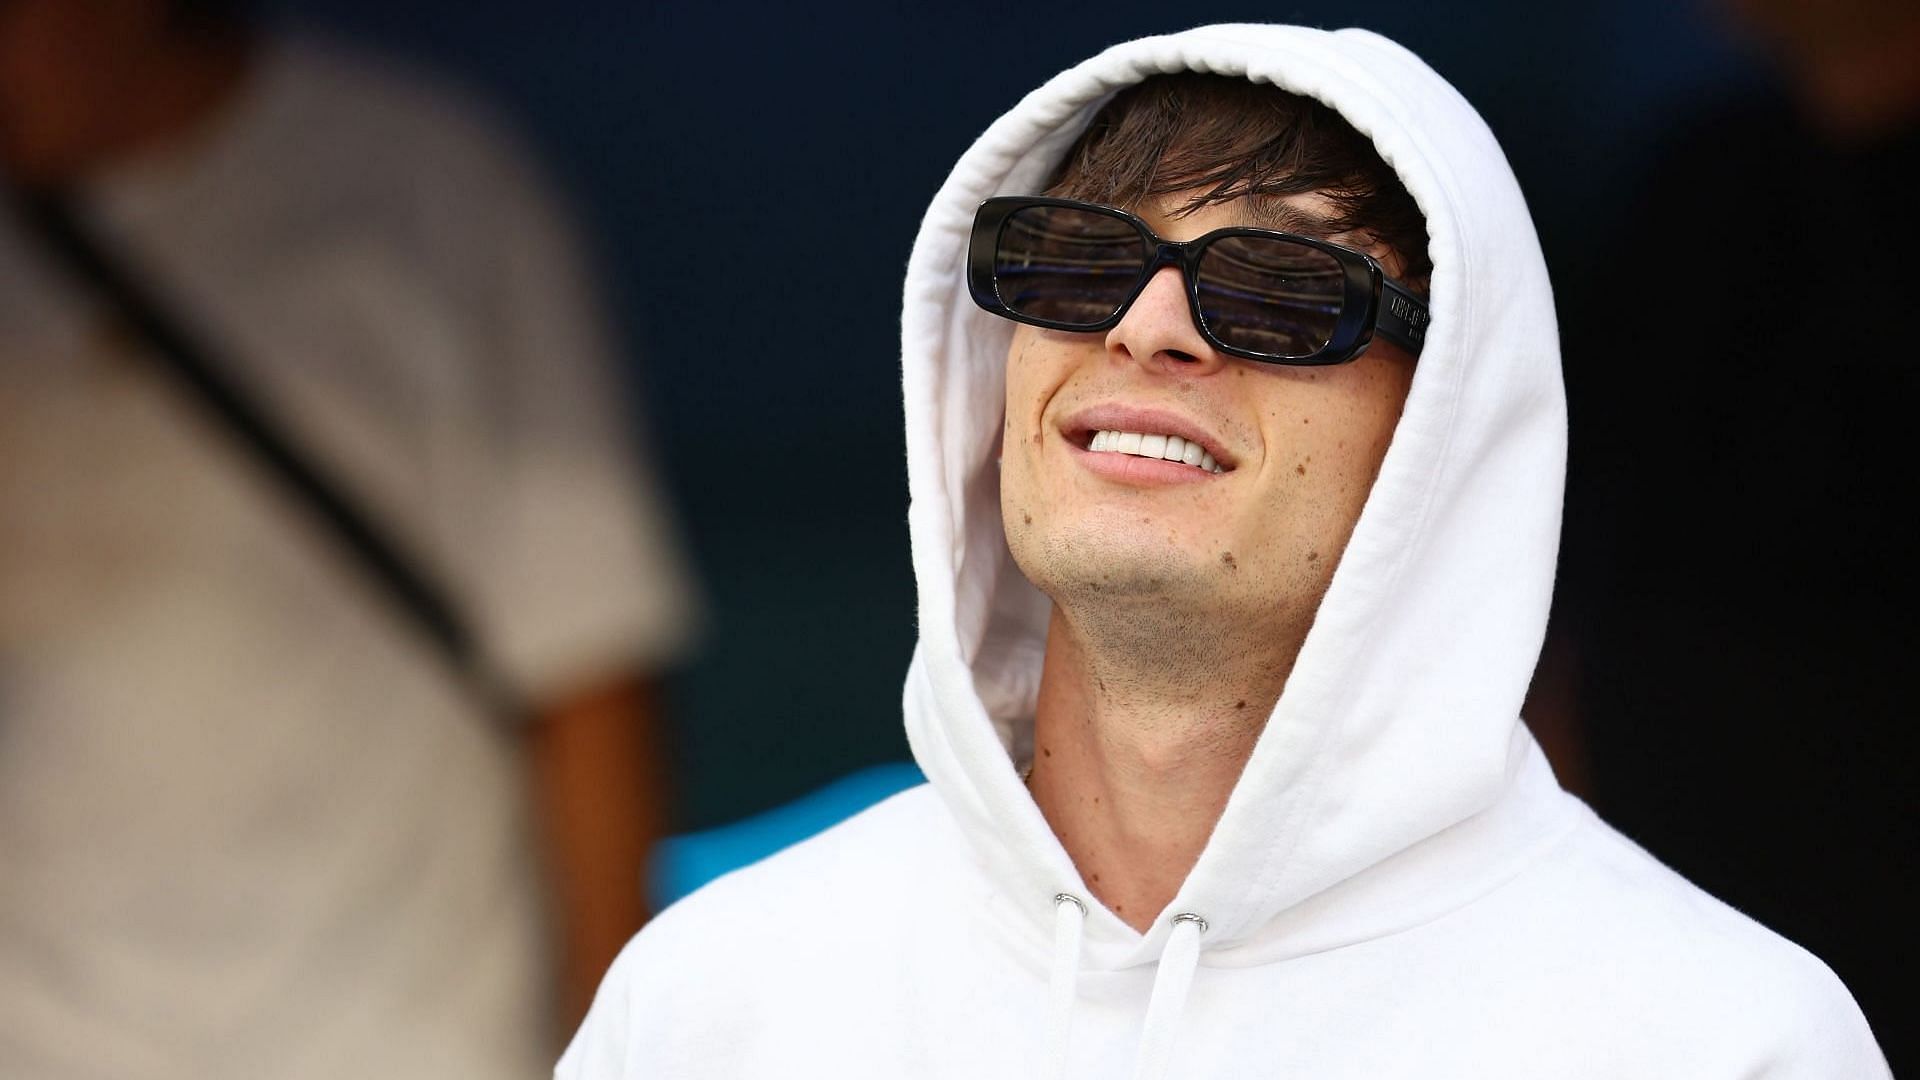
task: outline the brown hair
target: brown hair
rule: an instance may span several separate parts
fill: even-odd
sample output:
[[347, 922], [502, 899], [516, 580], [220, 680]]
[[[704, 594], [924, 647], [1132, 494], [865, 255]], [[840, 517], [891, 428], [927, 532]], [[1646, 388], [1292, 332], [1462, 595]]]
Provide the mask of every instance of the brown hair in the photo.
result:
[[1329, 200], [1333, 217], [1318, 230], [1327, 235], [1351, 234], [1364, 242], [1384, 244], [1401, 258], [1405, 283], [1423, 294], [1432, 270], [1424, 218], [1409, 193], [1366, 138], [1324, 103], [1241, 78], [1189, 72], [1155, 76], [1122, 91], [1099, 111], [1057, 170], [1046, 194], [1135, 208], [1149, 198], [1198, 189], [1178, 214], [1245, 196], [1269, 198], [1314, 192]]

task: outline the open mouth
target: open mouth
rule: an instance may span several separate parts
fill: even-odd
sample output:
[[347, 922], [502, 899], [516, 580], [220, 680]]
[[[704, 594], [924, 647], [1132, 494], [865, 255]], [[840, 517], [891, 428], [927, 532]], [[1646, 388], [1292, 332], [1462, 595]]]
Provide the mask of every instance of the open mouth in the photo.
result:
[[1095, 453], [1115, 453], [1185, 464], [1209, 473], [1219, 474], [1225, 471], [1212, 454], [1196, 443], [1175, 435], [1112, 430], [1091, 431], [1086, 449]]

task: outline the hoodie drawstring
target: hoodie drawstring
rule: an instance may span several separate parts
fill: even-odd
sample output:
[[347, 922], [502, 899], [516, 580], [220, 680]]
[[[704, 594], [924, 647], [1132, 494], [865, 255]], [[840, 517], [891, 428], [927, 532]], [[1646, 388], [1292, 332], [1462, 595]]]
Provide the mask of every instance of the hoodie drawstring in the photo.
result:
[[[1149, 1001], [1132, 1080], [1159, 1080], [1166, 1074], [1192, 982], [1198, 965], [1200, 938], [1207, 928], [1205, 919], [1189, 912], [1173, 916], [1172, 930], [1159, 962]], [[1077, 1002], [1080, 954], [1087, 909], [1084, 901], [1066, 892], [1054, 896], [1055, 914], [1054, 951], [1049, 984], [1049, 1010], [1046, 1076], [1058, 1079], [1066, 1076], [1074, 1010]]]
[[1181, 913], [1172, 917], [1172, 932], [1162, 953], [1150, 997], [1132, 1080], [1158, 1080], [1166, 1074], [1188, 995], [1198, 965], [1200, 938], [1207, 928], [1206, 920], [1195, 914]]
[[1073, 1014], [1078, 992], [1077, 982], [1083, 928], [1087, 912], [1085, 902], [1070, 894], [1060, 893], [1054, 897], [1055, 911], [1054, 952], [1049, 984], [1049, 1011], [1046, 1076], [1058, 1079], [1066, 1075]]

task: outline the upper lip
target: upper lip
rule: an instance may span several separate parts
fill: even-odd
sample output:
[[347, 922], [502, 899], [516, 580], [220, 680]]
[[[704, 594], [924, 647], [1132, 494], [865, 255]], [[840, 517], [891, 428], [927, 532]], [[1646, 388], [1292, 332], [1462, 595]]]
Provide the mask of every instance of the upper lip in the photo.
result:
[[1060, 429], [1069, 440], [1085, 449], [1095, 432], [1105, 430], [1174, 435], [1203, 447], [1225, 471], [1233, 469], [1237, 459], [1225, 450], [1218, 438], [1195, 422], [1179, 414], [1155, 408], [1145, 408], [1112, 403], [1091, 406], [1072, 413], [1060, 423]]

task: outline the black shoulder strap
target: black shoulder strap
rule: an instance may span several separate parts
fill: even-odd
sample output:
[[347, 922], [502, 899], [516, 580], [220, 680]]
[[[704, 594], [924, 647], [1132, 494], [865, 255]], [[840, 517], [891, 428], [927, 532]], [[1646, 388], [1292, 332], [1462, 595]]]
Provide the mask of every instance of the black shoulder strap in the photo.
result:
[[504, 719], [519, 714], [503, 682], [494, 677], [474, 637], [446, 593], [420, 566], [410, 561], [333, 479], [297, 449], [281, 428], [226, 373], [231, 366], [219, 362], [209, 349], [90, 234], [66, 198], [56, 193], [10, 192], [20, 220], [56, 259], [110, 306], [149, 347], [143, 352], [192, 395], [255, 463], [330, 530], [340, 546], [392, 601], [393, 607], [421, 633], [488, 709]]

